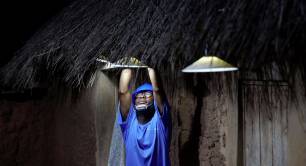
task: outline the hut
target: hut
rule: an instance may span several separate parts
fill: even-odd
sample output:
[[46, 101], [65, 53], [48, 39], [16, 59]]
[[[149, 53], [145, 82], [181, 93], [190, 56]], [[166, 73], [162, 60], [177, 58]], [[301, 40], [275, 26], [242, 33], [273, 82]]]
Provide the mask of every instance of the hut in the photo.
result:
[[[111, 62], [124, 58], [135, 57], [145, 64], [157, 69], [163, 81], [164, 88], [170, 102], [173, 128], [170, 155], [172, 165], [177, 166], [192, 165], [233, 166], [237, 165], [256, 166], [284, 165], [299, 166], [306, 164], [306, 104], [305, 100], [306, 70], [305, 50], [306, 36], [306, 16], [305, 11], [306, 3], [302, 0], [281, 1], [275, 0], [266, 1], [260, 0], [233, 0], [225, 1], [191, 0], [187, 1], [171, 0], [158, 1], [120, 0], [107, 1], [103, 0], [77, 0], [50, 20], [36, 32], [6, 65], [1, 68], [0, 133], [0, 165], [11, 166], [19, 165], [30, 166], [40, 165], [51, 166], [55, 165], [66, 166], [124, 165], [124, 156], [122, 142], [116, 133], [115, 112], [117, 104], [117, 81], [120, 70], [101, 71], [101, 65], [96, 58], [104, 58]], [[204, 55], [205, 51], [209, 54], [216, 55], [240, 68], [238, 72], [184, 74], [181, 70]]]

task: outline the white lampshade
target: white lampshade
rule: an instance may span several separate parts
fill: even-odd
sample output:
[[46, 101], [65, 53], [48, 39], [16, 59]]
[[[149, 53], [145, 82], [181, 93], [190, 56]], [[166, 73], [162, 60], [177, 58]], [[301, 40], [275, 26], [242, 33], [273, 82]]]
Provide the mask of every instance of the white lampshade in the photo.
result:
[[238, 68], [215, 56], [204, 56], [198, 60], [190, 65], [183, 69], [182, 72], [190, 73], [205, 72], [220, 72], [233, 71], [238, 70]]

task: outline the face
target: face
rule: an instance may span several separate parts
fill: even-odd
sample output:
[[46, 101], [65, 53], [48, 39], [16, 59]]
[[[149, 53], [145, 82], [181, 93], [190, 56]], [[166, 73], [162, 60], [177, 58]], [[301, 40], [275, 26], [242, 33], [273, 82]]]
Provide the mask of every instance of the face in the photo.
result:
[[153, 101], [153, 95], [151, 91], [143, 91], [145, 92], [138, 93], [135, 98], [135, 105], [137, 106], [142, 105], [146, 105], [146, 106], [150, 105]]

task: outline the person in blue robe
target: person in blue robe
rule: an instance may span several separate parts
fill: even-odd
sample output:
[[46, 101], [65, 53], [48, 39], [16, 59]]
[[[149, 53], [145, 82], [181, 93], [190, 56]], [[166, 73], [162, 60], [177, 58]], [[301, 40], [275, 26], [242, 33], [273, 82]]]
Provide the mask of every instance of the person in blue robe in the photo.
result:
[[170, 108], [166, 98], [163, 92], [161, 92], [159, 84], [156, 78], [155, 70], [151, 68], [148, 68], [148, 73], [151, 83], [146, 83], [137, 88], [133, 93], [130, 92], [129, 85], [133, 75], [131, 69], [126, 69], [122, 70], [119, 83], [119, 108], [120, 112], [118, 115], [118, 122], [121, 128], [122, 134], [126, 149], [126, 166], [170, 166], [169, 152], [171, 132], [171, 117]]

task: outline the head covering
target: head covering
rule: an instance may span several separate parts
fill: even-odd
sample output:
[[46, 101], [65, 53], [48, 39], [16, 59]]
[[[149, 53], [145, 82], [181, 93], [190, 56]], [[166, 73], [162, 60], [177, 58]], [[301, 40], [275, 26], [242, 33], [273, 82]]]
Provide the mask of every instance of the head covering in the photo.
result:
[[132, 102], [134, 106], [135, 104], [135, 99], [137, 94], [145, 91], [149, 91], [153, 92], [153, 88], [151, 84], [147, 83], [144, 83], [144, 84], [138, 87], [132, 94]]

